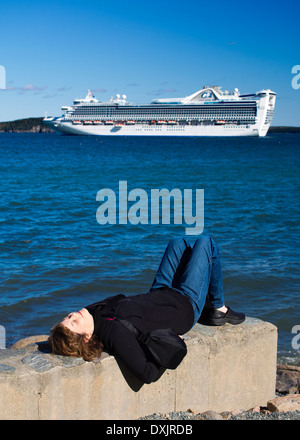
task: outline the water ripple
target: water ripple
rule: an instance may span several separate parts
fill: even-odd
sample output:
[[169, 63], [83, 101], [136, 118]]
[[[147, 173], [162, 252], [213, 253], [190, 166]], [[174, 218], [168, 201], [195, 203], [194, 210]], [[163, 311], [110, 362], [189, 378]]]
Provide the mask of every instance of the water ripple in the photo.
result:
[[152, 188], [205, 189], [205, 233], [213, 236], [220, 245], [224, 276], [224, 291], [230, 304], [252, 316], [268, 320], [279, 327], [279, 355], [300, 357], [291, 347], [291, 328], [299, 323], [299, 178], [299, 135], [274, 134], [262, 139], [251, 138], [153, 139], [73, 137], [44, 134], [0, 134], [0, 180], [2, 191], [0, 202], [0, 288], [0, 323], [5, 326], [9, 342], [36, 333], [44, 333], [72, 307], [78, 307], [118, 293], [133, 294], [148, 290], [167, 242], [171, 238], [184, 235], [185, 225], [99, 225], [96, 220], [97, 201], [96, 194], [101, 188], [111, 188], [118, 194], [119, 180], [128, 181], [128, 191], [142, 187], [149, 195]]

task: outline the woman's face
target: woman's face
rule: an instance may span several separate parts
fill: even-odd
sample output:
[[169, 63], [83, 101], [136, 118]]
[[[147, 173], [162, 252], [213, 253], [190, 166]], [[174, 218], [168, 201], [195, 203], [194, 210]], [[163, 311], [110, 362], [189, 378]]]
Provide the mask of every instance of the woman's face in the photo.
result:
[[92, 336], [94, 329], [94, 321], [92, 316], [87, 309], [83, 308], [77, 312], [73, 312], [68, 314], [60, 323], [75, 333], [85, 335], [87, 340]]

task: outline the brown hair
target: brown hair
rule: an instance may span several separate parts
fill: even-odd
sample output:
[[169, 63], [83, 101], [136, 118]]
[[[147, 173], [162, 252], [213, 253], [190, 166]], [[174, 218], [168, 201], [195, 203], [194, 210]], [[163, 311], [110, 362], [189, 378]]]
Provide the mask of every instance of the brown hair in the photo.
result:
[[103, 344], [93, 335], [87, 342], [85, 339], [85, 335], [78, 334], [70, 330], [66, 327], [63, 324], [59, 323], [51, 329], [49, 338], [48, 339], [51, 345], [52, 349], [52, 354], [64, 355], [66, 356], [81, 357], [87, 361], [91, 361], [97, 357], [100, 357], [103, 349]]

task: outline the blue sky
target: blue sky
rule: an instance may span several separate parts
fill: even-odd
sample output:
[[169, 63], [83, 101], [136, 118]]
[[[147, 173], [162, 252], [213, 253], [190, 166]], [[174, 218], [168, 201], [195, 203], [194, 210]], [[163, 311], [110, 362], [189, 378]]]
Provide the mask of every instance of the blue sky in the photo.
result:
[[73, 99], [85, 97], [87, 89], [92, 89], [99, 100], [106, 100], [117, 93], [126, 94], [129, 101], [138, 103], [147, 102], [154, 98], [185, 96], [201, 89], [203, 85], [219, 85], [225, 90], [233, 90], [236, 86], [242, 93], [255, 92], [264, 88], [269, 88], [278, 94], [273, 125], [289, 125], [300, 126], [300, 89], [294, 89], [291, 84], [293, 66], [300, 65], [300, 42], [299, 29], [300, 3], [295, 1], [275, 2], [254, 0], [250, 2], [232, 1], [152, 1], [148, 2], [134, 1], [56, 1], [45, 2], [12, 0], [0, 6], [0, 64], [6, 69], [6, 90], [0, 90], [0, 121], [48, 115], [57, 116], [61, 114], [61, 105], [72, 105]]

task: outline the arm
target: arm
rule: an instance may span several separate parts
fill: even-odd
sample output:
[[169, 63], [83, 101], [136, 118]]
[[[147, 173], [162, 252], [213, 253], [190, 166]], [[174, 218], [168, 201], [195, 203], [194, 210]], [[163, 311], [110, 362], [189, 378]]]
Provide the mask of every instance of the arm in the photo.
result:
[[145, 383], [148, 384], [154, 381], [158, 375], [160, 366], [153, 362], [148, 360], [136, 339], [134, 334], [118, 322], [113, 322], [110, 334], [110, 344], [109, 351], [116, 357], [121, 360], [132, 373], [139, 379]]

